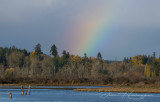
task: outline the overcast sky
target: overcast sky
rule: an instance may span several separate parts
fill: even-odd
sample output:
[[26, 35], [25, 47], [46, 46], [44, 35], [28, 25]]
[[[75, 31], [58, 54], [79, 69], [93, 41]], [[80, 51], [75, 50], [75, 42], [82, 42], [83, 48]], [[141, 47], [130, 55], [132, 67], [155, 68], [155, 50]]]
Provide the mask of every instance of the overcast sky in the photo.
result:
[[[74, 26], [82, 28], [80, 30], [87, 29], [85, 26], [92, 17], [89, 16], [94, 16], [96, 17], [92, 20], [97, 19], [104, 19], [106, 15], [111, 15], [109, 22], [106, 27], [106, 29], [104, 25], [103, 33], [104, 33], [100, 41], [100, 38], [94, 39], [96, 43], [92, 51], [84, 50], [89, 56], [96, 56], [97, 52], [100, 51], [104, 59], [112, 60], [116, 59], [121, 60], [126, 57], [134, 56], [138, 54], [151, 54], [155, 51], [158, 57], [160, 53], [160, 0], [0, 0], [0, 47], [9, 47], [14, 45], [19, 48], [26, 49], [29, 51], [33, 51], [36, 44], [39, 43], [42, 45], [42, 51], [48, 55], [52, 44], [56, 44], [56, 45], [60, 54], [64, 50], [77, 55], [83, 55], [83, 50], [82, 52], [74, 51], [79, 47], [75, 48], [71, 47], [73, 42], [76, 46], [77, 41], [81, 35], [81, 31], [77, 30], [80, 32], [71, 35]], [[85, 33], [87, 34], [92, 37], [92, 34]], [[75, 38], [75, 40], [72, 39]]]

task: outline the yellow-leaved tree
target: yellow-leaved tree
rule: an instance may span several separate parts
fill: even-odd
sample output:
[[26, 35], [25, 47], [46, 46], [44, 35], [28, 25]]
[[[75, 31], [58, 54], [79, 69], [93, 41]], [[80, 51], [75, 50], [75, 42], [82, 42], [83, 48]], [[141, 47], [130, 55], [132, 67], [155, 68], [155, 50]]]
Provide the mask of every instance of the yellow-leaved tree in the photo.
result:
[[156, 77], [156, 71], [154, 69], [152, 72], [152, 77]]
[[146, 64], [145, 67], [144, 74], [146, 77], [150, 77], [151, 75], [150, 69], [150, 65]]
[[139, 65], [143, 64], [143, 56], [142, 55], [139, 55], [132, 57], [132, 59], [131, 59], [133, 64], [135, 65]]

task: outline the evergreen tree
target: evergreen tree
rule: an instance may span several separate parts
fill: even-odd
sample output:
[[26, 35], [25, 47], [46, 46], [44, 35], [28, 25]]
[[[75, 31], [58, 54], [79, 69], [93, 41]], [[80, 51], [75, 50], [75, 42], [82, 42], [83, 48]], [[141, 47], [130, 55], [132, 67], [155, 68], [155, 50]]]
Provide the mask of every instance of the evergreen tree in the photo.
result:
[[66, 56], [67, 54], [66, 50], [63, 50], [62, 54], [64, 55], [62, 56]]
[[87, 58], [87, 53], [84, 53], [84, 58]]
[[102, 56], [100, 52], [98, 52], [97, 57], [98, 60], [101, 60], [102, 58]]
[[4, 53], [3, 55], [3, 50], [4, 49], [0, 48], [0, 63], [4, 62], [3, 61], [3, 57]]
[[128, 63], [129, 61], [129, 59], [125, 57], [124, 56], [123, 62]]
[[63, 50], [61, 60], [60, 58], [60, 63], [61, 65], [60, 64], [61, 68], [65, 63], [66, 65], [67, 55], [66, 50]]
[[42, 54], [41, 49], [41, 45], [38, 43], [35, 47], [35, 54], [38, 55]]
[[148, 60], [148, 57], [145, 55], [144, 54], [142, 60], [143, 64], [146, 64]]
[[66, 56], [67, 60], [70, 56], [69, 52], [67, 52]]
[[50, 49], [51, 55], [53, 55], [55, 57], [58, 55], [57, 48], [55, 45], [52, 45], [51, 50]]
[[62, 68], [63, 66], [63, 65], [67, 64], [70, 54], [69, 56], [69, 52], [66, 52], [66, 50], [63, 50], [62, 55], [61, 59], [60, 57], [60, 62], [59, 63]]
[[157, 53], [153, 52], [153, 58], [156, 58], [156, 54]]
[[147, 64], [151, 65], [152, 63], [152, 59], [150, 55], [148, 55], [148, 57]]

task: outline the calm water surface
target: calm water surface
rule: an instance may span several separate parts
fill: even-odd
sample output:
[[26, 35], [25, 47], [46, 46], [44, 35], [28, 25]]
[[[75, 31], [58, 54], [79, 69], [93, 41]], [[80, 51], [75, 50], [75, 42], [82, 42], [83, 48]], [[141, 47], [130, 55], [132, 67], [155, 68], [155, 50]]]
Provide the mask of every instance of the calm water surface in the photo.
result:
[[[122, 93], [114, 92], [116, 93], [110, 92], [77, 92], [72, 90], [68, 90], [62, 89], [60, 91], [59, 88], [101, 88], [99, 86], [95, 87], [89, 86], [44, 86], [33, 87], [35, 88], [58, 88], [58, 89], [32, 89], [31, 91], [31, 95], [21, 95], [21, 90], [19, 89], [14, 89], [18, 87], [0, 87], [0, 102], [160, 102], [160, 94], [142, 93]], [[12, 91], [13, 97], [12, 99], [9, 98], [9, 94], [11, 90]], [[26, 89], [23, 91], [27, 91], [27, 89]]]

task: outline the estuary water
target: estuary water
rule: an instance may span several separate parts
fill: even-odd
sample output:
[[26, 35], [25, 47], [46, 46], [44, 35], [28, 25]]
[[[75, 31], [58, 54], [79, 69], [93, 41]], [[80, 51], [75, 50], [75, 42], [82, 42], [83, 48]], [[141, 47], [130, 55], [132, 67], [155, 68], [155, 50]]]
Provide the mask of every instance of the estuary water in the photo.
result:
[[[73, 88], [101, 88], [101, 86], [41, 86], [31, 87], [35, 89], [31, 89], [31, 95], [21, 95], [21, 90], [17, 88], [21, 88], [19, 87], [13, 87], [7, 86], [9, 87], [4, 86], [6, 87], [0, 87], [0, 102], [160, 102], [160, 94], [144, 93], [128, 93], [110, 92], [78, 92], [73, 90]], [[10, 92], [11, 91], [13, 95], [13, 97], [11, 100], [9, 96]], [[29, 91], [26, 89], [24, 89], [24, 91]]]

